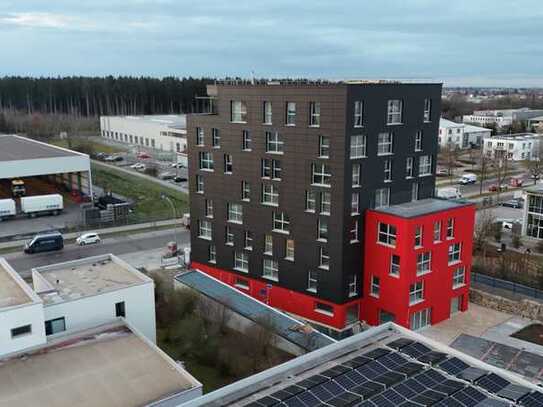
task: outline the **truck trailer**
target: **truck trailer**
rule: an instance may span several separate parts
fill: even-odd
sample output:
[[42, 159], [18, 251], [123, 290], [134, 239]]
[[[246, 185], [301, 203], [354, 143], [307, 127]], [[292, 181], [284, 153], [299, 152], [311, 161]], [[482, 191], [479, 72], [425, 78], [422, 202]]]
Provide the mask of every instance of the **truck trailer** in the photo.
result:
[[7, 219], [16, 215], [16, 205], [14, 200], [12, 199], [0, 199], [0, 221], [6, 220]]
[[30, 217], [35, 217], [39, 215], [44, 215], [48, 214], [57, 215], [63, 210], [63, 197], [59, 194], [52, 194], [48, 195], [40, 195], [25, 197], [21, 197], [21, 212]]

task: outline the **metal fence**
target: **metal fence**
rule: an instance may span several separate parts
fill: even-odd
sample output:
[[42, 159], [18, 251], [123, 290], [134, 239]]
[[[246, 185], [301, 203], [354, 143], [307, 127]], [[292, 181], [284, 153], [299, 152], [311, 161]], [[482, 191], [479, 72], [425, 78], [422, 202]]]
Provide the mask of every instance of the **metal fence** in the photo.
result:
[[473, 283], [477, 283], [488, 286], [494, 288], [506, 290], [512, 293], [526, 296], [540, 300], [543, 300], [543, 290], [538, 290], [540, 289], [530, 287], [520, 284], [509, 281], [496, 278], [482, 274], [472, 272], [471, 275]]

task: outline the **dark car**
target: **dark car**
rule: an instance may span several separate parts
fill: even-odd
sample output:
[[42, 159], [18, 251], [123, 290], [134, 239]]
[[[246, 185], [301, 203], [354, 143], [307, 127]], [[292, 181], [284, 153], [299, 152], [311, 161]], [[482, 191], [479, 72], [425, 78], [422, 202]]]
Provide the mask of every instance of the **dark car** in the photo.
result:
[[173, 178], [173, 181], [177, 183], [186, 182], [188, 181], [187, 177], [177, 176]]
[[63, 249], [64, 245], [64, 240], [62, 234], [58, 232], [52, 232], [50, 233], [38, 234], [30, 241], [25, 244], [24, 251], [25, 253], [29, 254], [41, 252], [54, 251]]
[[513, 199], [511, 200], [505, 201], [501, 203], [501, 206], [507, 207], [520, 209], [523, 208], [523, 200], [519, 199]]

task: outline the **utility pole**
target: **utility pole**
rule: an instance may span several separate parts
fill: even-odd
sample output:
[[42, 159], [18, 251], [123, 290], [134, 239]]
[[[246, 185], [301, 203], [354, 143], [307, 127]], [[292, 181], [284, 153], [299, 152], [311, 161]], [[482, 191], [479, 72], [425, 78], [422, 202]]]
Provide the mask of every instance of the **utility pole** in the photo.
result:
[[[170, 197], [164, 193], [161, 193], [160, 196], [161, 199], [167, 201], [172, 209], [173, 217], [175, 220], [177, 217], [176, 209], [174, 204]], [[177, 237], [176, 228], [174, 225], [173, 232], [173, 239], [177, 246]]]

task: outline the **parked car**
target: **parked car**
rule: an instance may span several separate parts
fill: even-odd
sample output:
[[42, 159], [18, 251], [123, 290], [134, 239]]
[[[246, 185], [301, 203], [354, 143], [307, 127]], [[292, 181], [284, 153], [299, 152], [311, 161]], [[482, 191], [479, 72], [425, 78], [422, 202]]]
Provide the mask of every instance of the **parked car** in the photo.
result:
[[147, 153], [145, 152], [140, 152], [138, 153], [137, 153], [136, 157], [139, 159], [148, 159], [152, 157]]
[[64, 245], [64, 240], [62, 235], [58, 232], [51, 232], [49, 233], [37, 234], [34, 238], [26, 243], [24, 247], [24, 252], [28, 254], [51, 251], [59, 250], [63, 249]]
[[97, 154], [96, 152], [95, 158], [99, 160], [104, 160], [108, 155], [106, 153], [102, 152], [98, 152]]
[[458, 183], [462, 185], [473, 184], [477, 181], [477, 177], [476, 174], [468, 173], [464, 174], [463, 174], [461, 178], [458, 181]]
[[94, 232], [89, 232], [83, 234], [76, 239], [76, 243], [80, 245], [81, 246], [85, 245], [92, 244], [100, 243], [101, 240], [98, 234]]
[[[498, 190], [498, 185], [496, 184], [494, 184], [490, 186], [488, 190], [491, 192], [497, 192]], [[505, 184], [501, 184], [499, 187], [499, 190], [502, 191], [506, 191], [508, 188], [509, 187]]]
[[501, 203], [501, 206], [515, 208], [519, 209], [523, 208], [523, 199], [521, 198], [519, 199], [512, 199]]
[[162, 172], [164, 173], [160, 173], [158, 176], [159, 179], [164, 180], [174, 179], [176, 176], [177, 175], [173, 172]]
[[510, 186], [515, 187], [522, 187], [523, 185], [523, 179], [518, 177], [512, 177], [510, 180]]
[[185, 166], [181, 163], [172, 163], [170, 166], [173, 168], [185, 168]]
[[188, 181], [187, 177], [179, 176], [177, 176], [173, 178], [173, 181], [177, 183], [186, 182]]
[[437, 196], [438, 198], [449, 199], [461, 199], [462, 195], [458, 188], [452, 187], [446, 187], [442, 188], [438, 188], [437, 191]]
[[146, 167], [145, 164], [141, 163], [136, 163], [132, 165], [131, 164], [130, 168], [138, 170], [145, 170]]
[[125, 159], [122, 156], [118, 155], [113, 155], [115, 156], [111, 156], [113, 157], [113, 161], [118, 162], [122, 161]]

